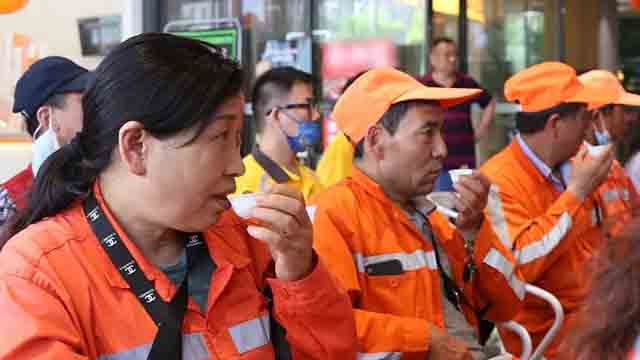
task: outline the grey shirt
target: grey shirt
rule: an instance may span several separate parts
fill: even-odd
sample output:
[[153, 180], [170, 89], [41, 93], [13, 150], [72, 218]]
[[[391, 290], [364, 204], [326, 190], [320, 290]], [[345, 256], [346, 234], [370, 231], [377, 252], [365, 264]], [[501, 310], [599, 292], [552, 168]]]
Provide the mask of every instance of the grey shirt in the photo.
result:
[[[483, 348], [478, 342], [475, 331], [467, 322], [463, 314], [457, 310], [453, 304], [446, 298], [444, 288], [442, 288], [441, 293], [446, 331], [452, 336], [465, 342], [475, 359], [486, 359]], [[423, 236], [423, 240], [431, 244], [431, 237], [433, 233], [430, 229], [430, 224], [426, 222], [424, 216], [417, 213], [406, 214]], [[436, 240], [436, 250], [438, 251], [440, 262], [445, 273], [451, 277], [451, 271], [448, 256]]]
[[[189, 273], [188, 293], [199, 306], [202, 312], [206, 314], [209, 289], [212, 275], [216, 267], [210, 256], [201, 256]], [[176, 264], [159, 267], [171, 281], [178, 286], [183, 282], [187, 271], [187, 259], [186, 252], [183, 252]]]

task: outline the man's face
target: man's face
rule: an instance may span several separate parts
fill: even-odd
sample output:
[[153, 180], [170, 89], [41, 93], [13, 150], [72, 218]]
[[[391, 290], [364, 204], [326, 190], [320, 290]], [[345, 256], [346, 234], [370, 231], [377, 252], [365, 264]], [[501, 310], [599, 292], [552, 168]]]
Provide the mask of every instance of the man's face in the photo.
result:
[[381, 175], [385, 180], [385, 185], [391, 188], [384, 190], [408, 198], [413, 198], [430, 193], [442, 168], [443, 162], [447, 155], [447, 150], [442, 135], [443, 111], [439, 106], [419, 104], [411, 106], [400, 123], [394, 135], [389, 134], [386, 130], [382, 130], [384, 139], [382, 147], [382, 155], [378, 161]]
[[611, 137], [611, 140], [615, 143], [621, 142], [630, 134], [632, 125], [631, 118], [625, 115], [623, 106], [619, 105], [613, 105], [612, 111], [607, 113], [608, 114], [603, 114], [606, 126], [609, 133]]
[[444, 73], [449, 74], [455, 73], [457, 69], [457, 62], [458, 58], [457, 51], [455, 44], [447, 42], [441, 42], [431, 50], [430, 59], [432, 67], [435, 72], [440, 72]]
[[296, 136], [298, 133], [298, 127], [302, 121], [318, 121], [321, 115], [315, 106], [313, 99], [313, 90], [310, 84], [299, 82], [293, 85], [289, 94], [286, 102], [280, 105], [285, 108], [278, 111], [278, 116], [282, 127], [285, 133], [290, 136]]
[[81, 131], [83, 126], [82, 93], [68, 93], [64, 95], [65, 99], [65, 105], [61, 108], [51, 107], [50, 119], [49, 126], [52, 127], [58, 138], [60, 145], [64, 145], [70, 142], [75, 135], [77, 133]]
[[565, 162], [577, 153], [591, 126], [591, 117], [585, 107], [584, 105], [576, 114], [565, 116], [558, 120], [555, 143], [553, 148], [558, 158]]

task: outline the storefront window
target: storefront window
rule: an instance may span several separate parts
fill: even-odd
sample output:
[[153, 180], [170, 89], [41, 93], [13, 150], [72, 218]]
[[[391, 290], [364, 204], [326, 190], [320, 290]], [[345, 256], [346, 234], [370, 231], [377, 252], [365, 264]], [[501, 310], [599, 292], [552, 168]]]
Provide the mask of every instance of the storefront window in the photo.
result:
[[434, 17], [433, 15], [433, 32], [434, 38], [443, 37], [447, 37], [455, 41], [458, 39], [459, 7], [459, 1], [443, 0], [432, 0]]
[[[494, 95], [502, 98], [502, 87], [508, 77], [530, 65], [545, 61], [545, 1], [516, 0], [477, 0], [468, 2], [468, 39], [467, 48], [469, 73]], [[480, 15], [472, 17], [473, 13]]]
[[[496, 111], [488, 139], [479, 143], [478, 152], [480, 163], [504, 147], [515, 130], [515, 114], [518, 108], [504, 100], [503, 90], [504, 84], [511, 75], [531, 65], [553, 58], [554, 40], [553, 32], [546, 31], [551, 24], [551, 18], [546, 11], [553, 11], [553, 2], [558, 0], [467, 0], [467, 53], [468, 73], [493, 95], [497, 100]], [[473, 112], [473, 117], [478, 120], [480, 112], [476, 107]]]
[[311, 13], [309, 0], [244, 0], [241, 4], [242, 21], [245, 31], [245, 42], [246, 67], [251, 73], [252, 79], [272, 67], [287, 66], [292, 66], [308, 72], [312, 72], [311, 55], [311, 38], [309, 33]]
[[425, 22], [426, 14], [424, 0], [318, 0], [316, 12], [317, 16], [317, 27], [313, 32], [317, 44], [319, 59], [318, 69], [321, 80], [321, 91], [325, 110], [324, 130], [324, 144], [329, 144], [337, 131], [335, 123], [328, 114], [348, 79], [357, 74], [370, 68], [390, 66], [399, 68], [413, 75], [422, 75], [426, 70]]

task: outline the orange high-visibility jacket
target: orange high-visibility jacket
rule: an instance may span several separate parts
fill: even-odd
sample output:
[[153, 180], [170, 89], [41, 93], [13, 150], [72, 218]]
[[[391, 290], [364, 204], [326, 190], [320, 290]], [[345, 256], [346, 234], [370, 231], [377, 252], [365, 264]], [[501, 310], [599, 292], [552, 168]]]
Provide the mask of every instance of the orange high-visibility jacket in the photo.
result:
[[[600, 218], [595, 208], [595, 202], [591, 197], [582, 202], [569, 191], [559, 192], [550, 181], [543, 176], [523, 151], [517, 141], [513, 141], [509, 146], [484, 164], [481, 170], [493, 183], [486, 213], [503, 244], [512, 250], [518, 262], [518, 267], [527, 282], [547, 290], [557, 297], [564, 307], [565, 321], [561, 329], [545, 353], [548, 358], [556, 355], [557, 348], [577, 314], [581, 302], [588, 291], [590, 270], [586, 266], [601, 242]], [[552, 324], [554, 317], [552, 310], [546, 303], [527, 294], [524, 307], [514, 320], [524, 326], [530, 334], [535, 349]], [[520, 340], [510, 331], [501, 331], [501, 336], [508, 351], [513, 354], [520, 354]]]
[[[424, 359], [429, 348], [429, 323], [444, 329], [441, 285], [434, 252], [430, 240], [424, 238], [405, 213], [390, 200], [376, 183], [354, 167], [352, 176], [316, 196], [317, 207], [314, 219], [314, 245], [320, 257], [347, 289], [352, 298], [358, 334], [360, 356], [374, 359]], [[429, 217], [432, 228], [450, 263], [454, 277], [475, 309], [487, 309], [486, 317], [498, 321], [508, 320], [518, 312], [524, 295], [524, 284], [514, 271], [515, 261], [510, 252], [499, 242], [488, 221], [484, 222], [476, 236], [474, 259], [477, 269], [470, 282], [463, 282], [462, 275], [466, 254], [462, 235], [440, 213], [432, 212]], [[391, 262], [396, 261], [395, 272], [392, 263], [390, 275], [371, 275], [372, 267]], [[464, 307], [466, 317], [474, 327], [478, 321], [468, 307]]]
[[602, 213], [603, 221], [608, 234], [615, 236], [620, 233], [633, 216], [633, 211], [638, 208], [640, 201], [638, 194], [631, 180], [626, 174], [623, 168], [618, 161], [614, 161], [611, 168], [609, 175], [597, 189], [597, 201]]
[[[157, 331], [156, 326], [100, 245], [85, 218], [81, 204], [77, 203], [63, 212], [29, 227], [10, 240], [0, 254], [0, 359], [146, 359]], [[320, 261], [310, 275], [298, 281], [286, 282], [266, 277], [272, 264], [270, 254], [263, 243], [249, 237], [241, 220], [234, 213], [226, 212], [217, 224], [204, 233], [204, 237], [217, 270], [213, 272], [205, 314], [190, 297], [183, 324], [183, 359], [274, 359], [274, 353], [270, 338], [267, 303], [260, 290], [268, 283], [273, 291], [274, 315], [286, 329], [294, 359], [353, 359], [356, 354], [356, 335], [350, 300]], [[166, 301], [176, 293], [176, 286], [155, 266], [146, 260], [108, 213], [118, 233], [148, 279], [154, 283], [159, 295]]]

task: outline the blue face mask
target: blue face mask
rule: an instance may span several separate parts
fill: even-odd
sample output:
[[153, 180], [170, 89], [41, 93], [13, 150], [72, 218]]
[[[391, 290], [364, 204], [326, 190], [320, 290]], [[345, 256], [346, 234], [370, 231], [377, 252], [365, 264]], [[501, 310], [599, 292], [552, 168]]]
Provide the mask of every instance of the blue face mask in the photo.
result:
[[605, 145], [609, 144], [610, 140], [610, 136], [607, 130], [603, 131], [595, 130], [595, 136], [597, 144], [598, 145]]
[[320, 122], [316, 121], [304, 121], [299, 123], [298, 124], [298, 134], [295, 136], [290, 136], [285, 134], [287, 138], [288, 144], [292, 151], [295, 153], [303, 152], [307, 147], [312, 146], [316, 144], [320, 141], [321, 135], [321, 126]]

